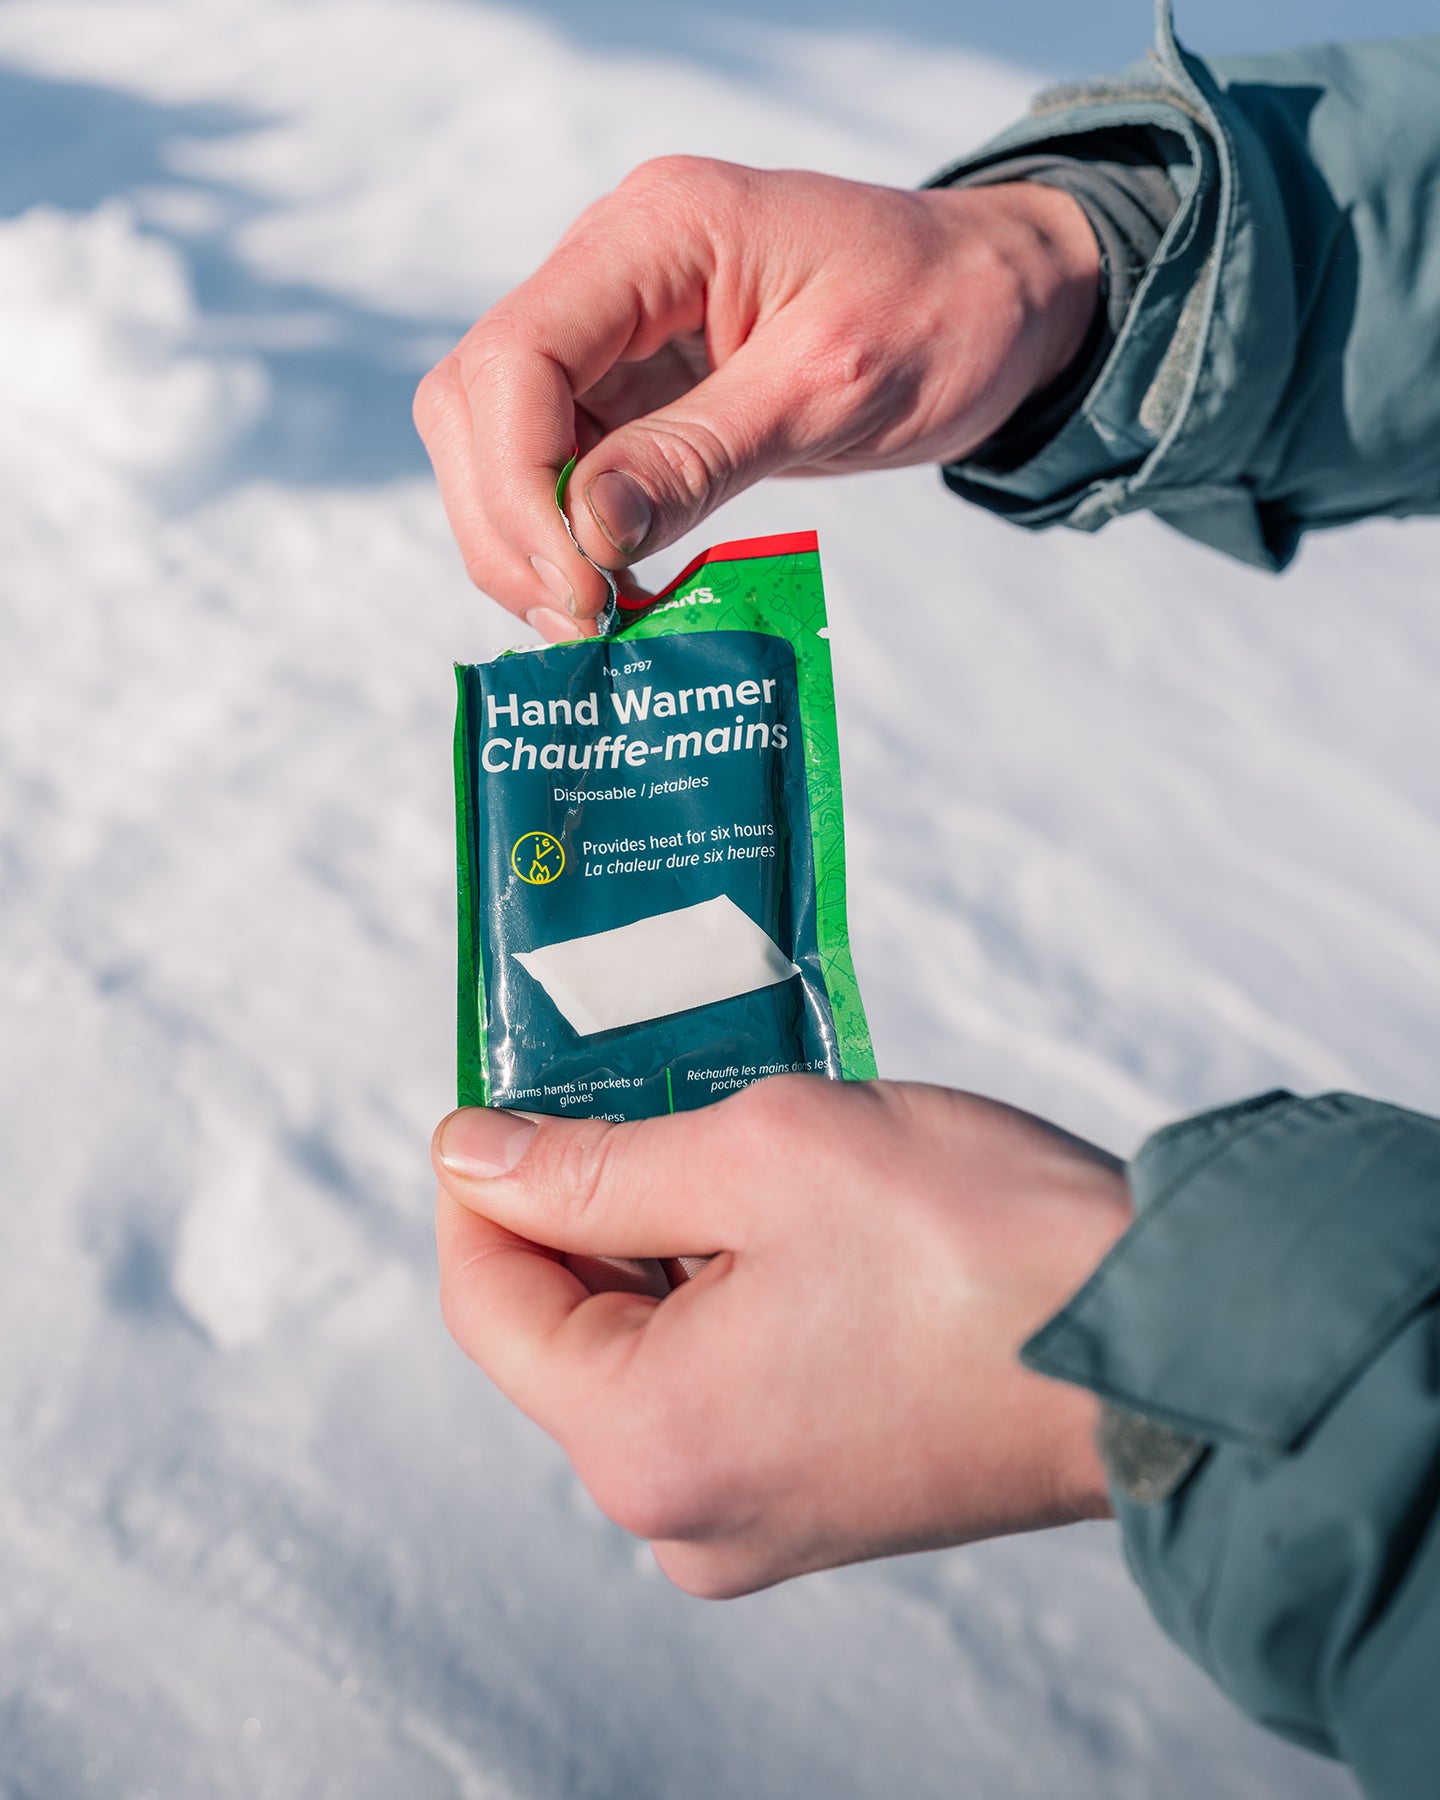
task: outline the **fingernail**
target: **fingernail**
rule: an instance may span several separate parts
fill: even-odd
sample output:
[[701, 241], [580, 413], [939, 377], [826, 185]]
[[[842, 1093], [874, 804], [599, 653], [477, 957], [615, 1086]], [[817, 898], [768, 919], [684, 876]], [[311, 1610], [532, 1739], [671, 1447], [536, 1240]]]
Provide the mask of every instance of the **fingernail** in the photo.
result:
[[579, 636], [574, 619], [551, 608], [535, 607], [525, 613], [525, 621], [538, 635], [553, 643], [571, 641]]
[[569, 581], [558, 567], [542, 556], [532, 554], [529, 559], [536, 573], [552, 597], [573, 615], [576, 610], [576, 597]]
[[535, 1130], [534, 1122], [501, 1109], [467, 1108], [452, 1113], [442, 1126], [438, 1147], [439, 1158], [446, 1168], [459, 1175], [473, 1178], [490, 1179], [506, 1174], [520, 1161]]
[[650, 533], [654, 520], [652, 502], [639, 482], [629, 474], [617, 470], [603, 472], [592, 480], [585, 489], [585, 498], [599, 527], [617, 551], [627, 555], [638, 549]]

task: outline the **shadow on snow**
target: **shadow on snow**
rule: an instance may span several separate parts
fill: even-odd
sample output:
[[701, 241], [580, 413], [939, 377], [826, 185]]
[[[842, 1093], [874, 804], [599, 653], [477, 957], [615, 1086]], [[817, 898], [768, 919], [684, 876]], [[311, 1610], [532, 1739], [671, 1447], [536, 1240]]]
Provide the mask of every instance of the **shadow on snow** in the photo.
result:
[[168, 105], [100, 86], [57, 80], [0, 67], [0, 217], [12, 218], [39, 204], [81, 213], [116, 198], [134, 205], [143, 230], [173, 246], [187, 270], [202, 320], [195, 348], [242, 354], [263, 366], [269, 381], [269, 401], [254, 427], [205, 478], [210, 490], [257, 476], [292, 485], [372, 482], [420, 472], [428, 466], [409, 416], [417, 378], [471, 321], [388, 313], [307, 284], [270, 281], [247, 266], [232, 250], [235, 231], [268, 208], [264, 198], [239, 186], [185, 173], [175, 165], [174, 146], [244, 134], [272, 122], [260, 113], [227, 106]]

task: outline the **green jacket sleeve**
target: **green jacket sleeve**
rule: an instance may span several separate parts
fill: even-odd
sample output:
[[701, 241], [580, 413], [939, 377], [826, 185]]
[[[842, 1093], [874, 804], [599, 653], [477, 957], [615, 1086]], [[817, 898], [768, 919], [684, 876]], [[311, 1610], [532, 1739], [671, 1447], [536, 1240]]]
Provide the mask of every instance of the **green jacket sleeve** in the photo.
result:
[[1086, 1286], [1024, 1349], [1032, 1368], [1089, 1387], [1107, 1401], [1108, 1468], [1129, 1562], [1160, 1624], [1254, 1718], [1306, 1747], [1349, 1762], [1370, 1800], [1433, 1800], [1440, 1788], [1440, 1215], [1440, 1121], [1346, 1094], [1306, 1100], [1277, 1093], [1167, 1128], [1147, 1143], [1130, 1169], [1138, 1219]]
[[1061, 147], [1100, 129], [1141, 126], [1154, 134], [1182, 202], [1139, 287], [1126, 325], [1082, 406], [1054, 438], [1019, 468], [998, 473], [972, 461], [947, 465], [944, 478], [957, 493], [1033, 529], [1057, 523], [1092, 531], [1120, 513], [1146, 509], [1192, 537], [1258, 566], [1283, 569], [1307, 528], [1440, 508], [1440, 36], [1303, 50], [1260, 58], [1202, 60], [1181, 49], [1172, 32], [1169, 0], [1157, 0], [1157, 49], [1151, 61], [1110, 79], [1051, 90], [1037, 98], [1032, 117], [934, 179], [944, 183], [1018, 152]]

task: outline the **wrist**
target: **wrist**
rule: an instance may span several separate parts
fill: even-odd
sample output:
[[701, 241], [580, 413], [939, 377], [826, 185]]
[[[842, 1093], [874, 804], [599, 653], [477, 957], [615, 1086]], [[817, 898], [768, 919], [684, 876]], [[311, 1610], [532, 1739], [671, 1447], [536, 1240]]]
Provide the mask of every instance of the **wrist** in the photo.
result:
[[941, 460], [960, 460], [1033, 396], [1051, 384], [1081, 355], [1103, 298], [1100, 247], [1084, 209], [1069, 193], [1039, 182], [1023, 181], [984, 186], [927, 190], [922, 196], [957, 233], [960, 270], [972, 270], [977, 243], [983, 247], [989, 275], [982, 289], [970, 289], [1000, 322], [993, 382], [984, 402], [966, 415], [954, 454]]
[[[1113, 1517], [1108, 1476], [1099, 1445], [1103, 1406], [1097, 1396], [1084, 1387], [1027, 1370], [1034, 1382], [1032, 1430], [1042, 1450], [1042, 1463], [1054, 1523]], [[1026, 1339], [1066, 1305], [1094, 1273], [1134, 1220], [1134, 1209], [1121, 1164], [1110, 1170], [1096, 1169], [1080, 1195], [1066, 1194], [1037, 1257]]]
[[1102, 299], [1100, 246], [1084, 209], [1070, 193], [1037, 181], [1006, 184], [991, 191], [1004, 197], [1022, 226], [1018, 272], [1027, 301], [1031, 346], [1029, 398], [1060, 376], [1082, 351]]

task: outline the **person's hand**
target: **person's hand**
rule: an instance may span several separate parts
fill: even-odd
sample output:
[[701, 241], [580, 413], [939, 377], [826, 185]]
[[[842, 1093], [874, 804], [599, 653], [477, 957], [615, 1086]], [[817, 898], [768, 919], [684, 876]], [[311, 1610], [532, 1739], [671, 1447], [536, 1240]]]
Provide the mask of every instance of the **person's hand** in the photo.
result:
[[1034, 183], [911, 193], [801, 172], [767, 172], [693, 157], [648, 162], [581, 216], [540, 270], [486, 314], [420, 385], [414, 408], [465, 563], [475, 583], [553, 640], [590, 628], [606, 596], [602, 580], [575, 551], [553, 501], [557, 473], [579, 445], [570, 510], [579, 545], [601, 565], [619, 570], [680, 537], [726, 499], [768, 474], [839, 472], [956, 459], [977, 446], [1079, 351], [1098, 299], [1098, 247], [1081, 207], [1064, 192]]
[[[787, 1076], [770, 1079], [706, 1109], [626, 1124], [532, 1118], [473, 1108], [451, 1114], [435, 1133], [441, 1293], [445, 1322], [461, 1347], [564, 1448], [598, 1505], [621, 1526], [652, 1542], [659, 1565], [679, 1587], [704, 1596], [736, 1595], [813, 1568], [1108, 1514], [1104, 1474], [1092, 1439], [1099, 1405], [1087, 1392], [1030, 1373], [1017, 1362], [1017, 1348], [1085, 1279], [1129, 1223], [1131, 1208], [1120, 1165], [1100, 1150], [1011, 1108], [936, 1087]], [[662, 1299], [596, 1264], [596, 1256], [669, 1259], [689, 1254], [714, 1259]]]

